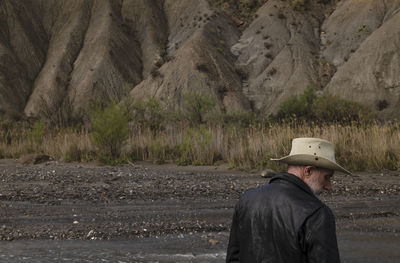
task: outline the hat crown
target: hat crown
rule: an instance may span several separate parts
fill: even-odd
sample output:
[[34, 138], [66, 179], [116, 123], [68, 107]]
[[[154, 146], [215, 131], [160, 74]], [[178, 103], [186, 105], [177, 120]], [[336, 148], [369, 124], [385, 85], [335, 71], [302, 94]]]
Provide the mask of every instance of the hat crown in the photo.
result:
[[304, 155], [304, 154], [313, 156], [318, 157], [322, 157], [336, 163], [333, 144], [328, 141], [322, 139], [316, 138], [295, 138], [292, 142], [292, 146], [291, 150], [290, 155]]

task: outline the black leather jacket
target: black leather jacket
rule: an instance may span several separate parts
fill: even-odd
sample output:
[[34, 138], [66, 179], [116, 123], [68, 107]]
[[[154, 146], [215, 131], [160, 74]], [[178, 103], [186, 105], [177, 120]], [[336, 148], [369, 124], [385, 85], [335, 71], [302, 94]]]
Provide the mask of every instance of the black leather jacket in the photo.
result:
[[331, 210], [320, 200], [314, 194], [307, 184], [297, 177], [288, 173], [281, 173], [271, 179], [269, 184], [248, 191], [241, 196], [235, 208], [227, 253], [226, 262], [254, 263], [258, 262], [287, 263], [313, 262], [318, 263], [336, 263], [340, 262], [336, 236], [335, 221]]

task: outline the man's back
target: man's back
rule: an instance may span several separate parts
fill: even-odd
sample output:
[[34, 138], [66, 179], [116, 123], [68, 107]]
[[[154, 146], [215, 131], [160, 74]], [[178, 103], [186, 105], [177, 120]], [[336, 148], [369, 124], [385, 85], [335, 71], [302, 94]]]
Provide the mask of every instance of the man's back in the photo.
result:
[[282, 262], [288, 263], [305, 262], [340, 262], [337, 246], [334, 218], [329, 208], [318, 199], [304, 182], [292, 174], [282, 173], [272, 179], [270, 184], [246, 192], [240, 199], [235, 208], [227, 256], [227, 262], [271, 262], [275, 263]]

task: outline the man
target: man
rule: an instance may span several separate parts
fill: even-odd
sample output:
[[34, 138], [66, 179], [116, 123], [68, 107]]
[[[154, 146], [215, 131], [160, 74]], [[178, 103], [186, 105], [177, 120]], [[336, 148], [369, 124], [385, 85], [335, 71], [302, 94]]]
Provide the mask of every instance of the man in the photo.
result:
[[350, 174], [352, 174], [336, 163], [333, 145], [328, 141], [316, 138], [297, 138], [292, 141], [292, 149], [288, 156], [278, 159], [271, 159], [288, 164], [288, 172], [279, 174], [270, 180], [269, 184], [248, 191], [241, 196], [235, 208], [227, 253], [226, 262], [254, 263], [258, 262], [287, 263], [313, 262], [318, 263], [336, 263], [340, 262], [337, 244], [334, 216], [331, 211], [318, 197], [322, 190], [331, 190], [331, 178], [335, 170]]

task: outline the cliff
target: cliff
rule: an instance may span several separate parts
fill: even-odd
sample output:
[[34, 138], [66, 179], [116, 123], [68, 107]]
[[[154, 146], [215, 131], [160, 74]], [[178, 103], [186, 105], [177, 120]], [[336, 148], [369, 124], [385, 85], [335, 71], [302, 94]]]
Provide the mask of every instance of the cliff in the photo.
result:
[[322, 92], [333, 93], [361, 103], [378, 112], [380, 117], [386, 119], [396, 118], [400, 111], [400, 26], [400, 0], [293, 0], [289, 1], [275, 0], [208, 1], [204, 0], [36, 0], [27, 1], [1, 0], [0, 5], [0, 113], [7, 115], [35, 115], [43, 105], [55, 109], [59, 107], [68, 99], [76, 109], [86, 107], [94, 100], [158, 98], [164, 105], [174, 108], [180, 108], [185, 93], [195, 91], [216, 97], [219, 110], [230, 112], [245, 110], [254, 110], [268, 115], [276, 112], [280, 103], [291, 95], [300, 93], [310, 86], [315, 86]]

